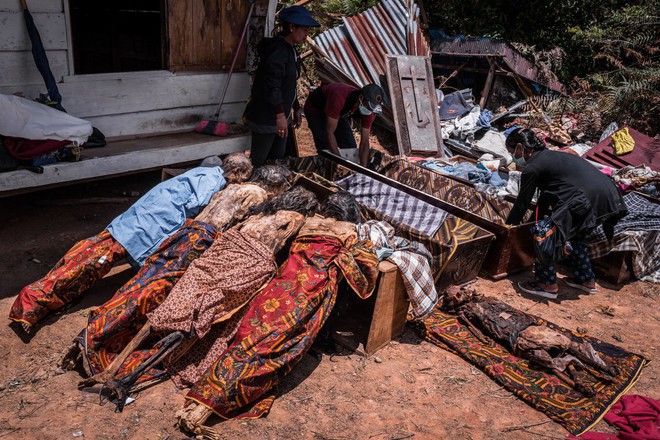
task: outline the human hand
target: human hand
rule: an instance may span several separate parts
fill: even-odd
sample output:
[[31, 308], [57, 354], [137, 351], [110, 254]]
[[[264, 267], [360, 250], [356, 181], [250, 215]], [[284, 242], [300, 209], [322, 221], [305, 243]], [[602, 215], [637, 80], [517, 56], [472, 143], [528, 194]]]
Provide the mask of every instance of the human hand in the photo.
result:
[[288, 125], [287, 120], [283, 113], [278, 113], [276, 116], [276, 129], [277, 129], [276, 133], [279, 137], [284, 138], [288, 135]]

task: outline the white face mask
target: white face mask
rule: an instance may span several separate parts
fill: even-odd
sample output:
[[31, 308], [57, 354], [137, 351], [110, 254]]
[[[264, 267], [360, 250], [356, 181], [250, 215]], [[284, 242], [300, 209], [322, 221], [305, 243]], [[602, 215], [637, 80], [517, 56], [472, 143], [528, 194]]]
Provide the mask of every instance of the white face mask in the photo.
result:
[[513, 162], [519, 167], [524, 167], [525, 163], [526, 165], [526, 160], [524, 156], [524, 149], [522, 150], [523, 155], [517, 159], [515, 155], [518, 150], [518, 146], [517, 145], [515, 151], [514, 149], [513, 158]]
[[368, 116], [372, 114], [372, 111], [368, 109], [360, 102], [358, 109], [360, 114], [364, 116]]

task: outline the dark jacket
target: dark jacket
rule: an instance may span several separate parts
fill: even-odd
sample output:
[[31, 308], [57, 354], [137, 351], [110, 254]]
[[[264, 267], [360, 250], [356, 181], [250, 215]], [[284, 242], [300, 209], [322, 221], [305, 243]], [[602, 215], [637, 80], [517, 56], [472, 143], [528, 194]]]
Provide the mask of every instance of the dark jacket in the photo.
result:
[[259, 63], [254, 80], [250, 97], [244, 115], [250, 127], [254, 130], [265, 133], [276, 133], [276, 113], [282, 112], [289, 118], [292, 107], [298, 108], [296, 96], [296, 86], [300, 71], [300, 59], [294, 47], [280, 37], [265, 38], [258, 44]]
[[534, 153], [525, 165], [521, 178], [520, 192], [507, 220], [507, 224], [519, 224], [530, 205], [536, 189], [540, 189], [539, 205], [552, 207], [551, 217], [566, 240], [583, 235], [600, 224], [604, 224], [606, 230], [612, 230], [615, 223], [627, 213], [626, 206], [618, 189], [612, 180], [582, 158], [568, 153], [546, 150], [542, 150]]

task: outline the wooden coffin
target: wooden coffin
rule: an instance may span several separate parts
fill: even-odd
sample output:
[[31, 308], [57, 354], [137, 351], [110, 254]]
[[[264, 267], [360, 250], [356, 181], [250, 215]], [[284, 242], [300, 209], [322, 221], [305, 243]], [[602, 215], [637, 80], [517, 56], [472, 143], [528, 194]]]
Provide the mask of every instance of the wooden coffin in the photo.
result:
[[[465, 219], [457, 216], [450, 212], [434, 237], [429, 237], [377, 212], [362, 207], [363, 216], [367, 219], [387, 220], [396, 230], [397, 235], [407, 239], [421, 242], [428, 248], [433, 256], [432, 269], [437, 290], [442, 291], [451, 285], [466, 283], [476, 278], [485, 260], [489, 245], [494, 238], [493, 234]], [[378, 180], [432, 205], [444, 209], [436, 199], [420, 191], [330, 153], [324, 151], [321, 156], [295, 159], [293, 167], [311, 181], [310, 185], [319, 185], [335, 191], [339, 188], [332, 182], [357, 172]]]

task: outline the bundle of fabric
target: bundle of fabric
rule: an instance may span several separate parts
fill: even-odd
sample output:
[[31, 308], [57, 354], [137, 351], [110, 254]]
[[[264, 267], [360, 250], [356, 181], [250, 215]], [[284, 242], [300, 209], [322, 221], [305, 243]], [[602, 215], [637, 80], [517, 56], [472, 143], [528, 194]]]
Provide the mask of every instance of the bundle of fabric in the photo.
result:
[[[211, 329], [211, 323], [229, 320], [273, 274], [276, 268], [273, 258], [274, 249], [270, 249], [259, 240], [263, 234], [270, 245], [281, 246], [301, 227], [304, 214], [281, 212], [262, 221], [260, 215], [249, 219], [244, 227], [256, 233], [252, 235], [243, 233], [239, 227], [230, 230], [213, 239], [216, 230], [226, 228], [234, 219], [226, 216], [225, 211], [241, 218], [250, 210], [269, 205], [265, 202], [273, 193], [284, 188], [279, 180], [289, 175], [271, 165], [255, 170], [256, 183], [231, 184], [227, 193], [218, 193], [199, 217], [210, 220], [213, 225], [198, 220], [190, 221], [191, 230], [181, 230], [175, 235], [182, 243], [170, 240], [160, 248], [158, 255], [164, 258], [150, 258], [138, 274], [107, 303], [91, 316], [87, 328], [82, 332], [75, 345], [83, 350], [83, 358], [91, 367], [86, 370], [91, 377], [81, 382], [81, 386], [108, 383], [111, 388], [124, 396], [134, 384], [154, 378], [155, 374], [143, 371], [157, 363], [155, 355], [165, 357], [159, 341], [165, 335], [180, 332], [176, 339], [181, 343], [184, 331], [188, 337], [183, 345], [167, 347], [174, 354], [166, 364], [179, 386], [194, 384], [199, 375], [198, 368], [209, 367], [203, 362], [209, 352], [214, 360], [225, 348], [240, 318], [236, 316], [225, 327]], [[293, 204], [309, 211], [316, 208], [316, 197], [303, 189], [306, 197], [293, 197]], [[209, 229], [214, 232], [202, 248], [196, 240], [195, 229]], [[65, 360], [65, 367], [72, 368], [75, 364], [75, 346]], [[138, 349], [144, 339], [152, 340], [147, 349]], [[271, 201], [289, 200], [289, 194], [285, 193]], [[243, 275], [244, 267], [252, 267], [250, 274]], [[194, 351], [181, 360], [182, 356], [194, 346]], [[137, 302], [145, 305], [137, 308], [130, 305]], [[174, 299], [166, 299], [173, 289]], [[170, 268], [172, 260], [181, 261]], [[249, 206], [258, 200], [263, 204]], [[260, 227], [249, 228], [256, 222]], [[289, 191], [297, 196], [300, 191]], [[239, 260], [245, 265], [235, 265]], [[190, 307], [181, 308], [180, 303]], [[182, 278], [182, 284], [176, 284]], [[192, 264], [189, 272], [185, 271]]]
[[370, 241], [358, 241], [354, 223], [316, 216], [307, 220], [291, 247], [289, 257], [276, 276], [252, 301], [230, 347], [207, 371], [186, 397], [190, 402], [179, 415], [179, 422], [185, 429], [197, 434], [210, 432], [203, 424], [212, 411], [224, 418], [255, 418], [268, 414], [275, 397], [274, 388], [281, 380], [306, 354], [335, 305], [339, 280], [343, 276], [351, 288], [362, 298], [368, 298], [375, 288], [378, 260]]
[[145, 194], [126, 211], [111, 222], [106, 229], [96, 236], [79, 242], [41, 279], [23, 288], [16, 299], [9, 316], [10, 320], [23, 323], [26, 332], [50, 311], [57, 310], [74, 299], [79, 297], [105, 275], [115, 263], [128, 256], [136, 268], [141, 267], [149, 257], [157, 251], [162, 243], [183, 227], [188, 218], [195, 216], [227, 182], [222, 169], [216, 166], [194, 168], [178, 176], [160, 183]]
[[590, 257], [594, 259], [602, 257], [612, 252], [633, 252], [633, 273], [639, 279], [656, 283], [660, 283], [660, 235], [660, 204], [651, 201], [640, 195], [633, 192], [623, 197], [625, 203], [629, 213], [614, 226], [614, 236], [612, 240], [607, 240], [602, 226], [597, 227], [588, 237]]
[[401, 237], [395, 236], [394, 228], [389, 223], [372, 220], [358, 226], [358, 235], [360, 239], [369, 239], [375, 246], [379, 261], [388, 260], [397, 266], [402, 276], [405, 288], [411, 304], [411, 313], [414, 318], [422, 318], [432, 311], [439, 300], [430, 266], [433, 257], [421, 242], [409, 241]]
[[600, 358], [616, 372], [612, 380], [603, 380], [598, 378], [599, 374], [588, 365], [589, 372], [583, 371], [579, 372], [582, 383], [589, 389], [595, 391], [595, 395], [588, 398], [549, 370], [536, 368], [528, 360], [515, 356], [502, 345], [492, 339], [486, 342], [479, 339], [471, 329], [456, 316], [437, 308], [425, 320], [415, 322], [417, 329], [422, 337], [442, 348], [446, 349], [478, 367], [499, 384], [532, 407], [544, 413], [575, 435], [580, 435], [595, 425], [605, 414], [610, 406], [616, 402], [637, 380], [641, 371], [648, 361], [641, 356], [593, 338], [583, 336], [555, 325], [536, 316], [517, 310], [517, 314], [525, 317], [535, 326], [544, 326], [562, 335], [577, 344], [589, 343]]
[[[655, 440], [660, 438], [660, 401], [649, 397], [638, 395], [625, 395], [614, 405], [605, 416], [604, 420], [611, 425], [616, 426], [619, 430], [618, 435], [605, 433], [593, 432], [588, 432], [579, 437], [583, 440]], [[578, 438], [570, 435], [569, 439], [576, 439]]]
[[[149, 258], [135, 276], [130, 280], [107, 302], [90, 313], [87, 325], [75, 340], [73, 350], [65, 359], [65, 366], [68, 370], [75, 365], [79, 350], [81, 350], [83, 365], [88, 376], [92, 376], [104, 372], [122, 349], [126, 346], [145, 323], [147, 313], [153, 310], [161, 304], [192, 262], [204, 253], [212, 245], [217, 230], [211, 225], [193, 220], [188, 220], [184, 226], [162, 244], [160, 250]], [[147, 348], [135, 351], [120, 367], [117, 377], [122, 377], [131, 373], [146, 359], [153, 355], [157, 350], [152, 346], [160, 339], [156, 336], [145, 344]], [[165, 372], [160, 369], [150, 369], [140, 378], [140, 382], [147, 382], [160, 377]]]

